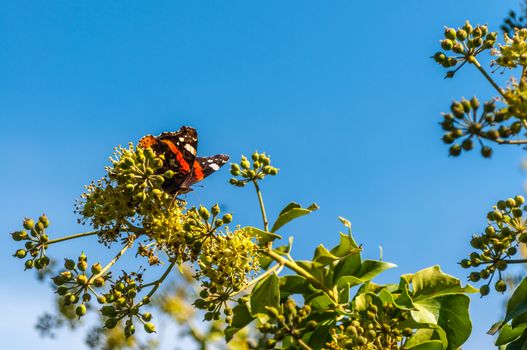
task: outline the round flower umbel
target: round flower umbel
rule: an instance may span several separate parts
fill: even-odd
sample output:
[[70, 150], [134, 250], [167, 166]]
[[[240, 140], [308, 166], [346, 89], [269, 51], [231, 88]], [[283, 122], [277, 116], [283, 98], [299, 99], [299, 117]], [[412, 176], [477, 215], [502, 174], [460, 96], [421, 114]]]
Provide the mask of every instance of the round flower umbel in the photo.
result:
[[504, 111], [507, 118], [513, 118], [517, 120], [510, 126], [511, 134], [514, 135], [520, 133], [521, 129], [526, 126], [525, 122], [527, 119], [527, 82], [523, 77], [520, 82], [512, 81], [508, 88], [504, 90], [504, 99], [507, 103], [507, 107]]
[[493, 49], [492, 53], [496, 58], [493, 63], [502, 67], [511, 69], [520, 66], [524, 67], [527, 66], [527, 28], [515, 28], [513, 36], [511, 38], [506, 32], [504, 35], [505, 45], [499, 44], [497, 49]]
[[[252, 164], [246, 157], [242, 155], [240, 164], [236, 163], [231, 164], [231, 174], [235, 177], [230, 179], [231, 184], [242, 188], [246, 183], [264, 179], [268, 175], [274, 176], [278, 174], [279, 169], [271, 166], [271, 157], [263, 153], [254, 152], [251, 157], [252, 159]], [[236, 177], [240, 177], [243, 179], [237, 179]]]
[[394, 350], [404, 349], [400, 346], [402, 338], [407, 338], [413, 336], [413, 330], [410, 328], [403, 328], [404, 322], [410, 319], [410, 311], [400, 309], [392, 303], [380, 302], [377, 304], [372, 302], [365, 310], [358, 312], [355, 319], [349, 320], [345, 323], [331, 330], [332, 341], [326, 344], [328, 349], [335, 350], [345, 349]]
[[135, 148], [131, 143], [128, 148], [117, 147], [114, 157], [110, 159], [113, 165], [106, 168], [107, 176], [96, 182], [89, 185], [77, 207], [77, 212], [82, 215], [81, 222], [90, 221], [93, 227], [106, 232], [101, 238], [110, 241], [115, 241], [122, 226], [129, 222], [141, 221], [145, 215], [153, 215], [163, 208], [169, 207], [174, 197], [162, 191], [161, 186], [165, 178], [173, 176], [173, 171], [160, 175], [155, 172], [163, 166], [163, 156], [158, 156], [150, 149]]
[[464, 268], [477, 268], [482, 265], [486, 266], [479, 271], [470, 272], [469, 280], [473, 282], [477, 282], [481, 280], [488, 280], [487, 284], [482, 286], [479, 291], [483, 297], [490, 292], [490, 285], [497, 271], [498, 279], [494, 286], [498, 292], [504, 292], [506, 289], [506, 283], [502, 278], [502, 271], [506, 270], [509, 264], [519, 262], [509, 259], [516, 254], [520, 243], [527, 243], [527, 223], [523, 215], [525, 199], [521, 196], [500, 201], [494, 206], [494, 210], [487, 214], [488, 225], [483, 233], [472, 237], [471, 246], [477, 250], [471, 253], [468, 259], [463, 259], [459, 264]]
[[232, 232], [226, 227], [223, 232], [219, 231], [203, 241], [198, 262], [199, 269], [196, 276], [201, 282], [203, 289], [200, 294], [201, 299], [196, 300], [195, 304], [198, 308], [208, 310], [205, 316], [206, 319], [218, 319], [222, 307], [228, 308], [227, 303], [231, 295], [245, 288], [253, 277], [260, 269], [260, 254], [258, 245], [254, 241], [251, 231], [238, 228]]
[[311, 313], [311, 307], [308, 303], [300, 308], [293, 299], [289, 298], [281, 304], [279, 309], [272, 307], [266, 307], [269, 311], [270, 321], [258, 325], [258, 330], [270, 337], [266, 343], [267, 349], [273, 349], [281, 344], [294, 344], [298, 342], [302, 342], [302, 337], [305, 333], [313, 331], [317, 326], [317, 321], [308, 319]]
[[443, 119], [441, 125], [445, 133], [442, 140], [447, 144], [452, 144], [449, 150], [450, 156], [459, 156], [462, 151], [468, 151], [473, 149], [475, 142], [479, 144], [482, 156], [487, 158], [492, 155], [492, 149], [488, 146], [484, 145], [482, 140], [485, 139], [495, 141], [500, 139], [500, 137], [507, 137], [511, 135], [512, 131], [517, 129], [517, 124], [508, 128], [501, 126], [498, 130], [494, 127], [497, 121], [503, 121], [505, 117], [502, 113], [496, 110], [494, 101], [489, 101], [484, 104], [481, 113], [477, 113], [480, 107], [480, 103], [476, 97], [469, 100], [463, 99], [460, 101], [454, 101], [451, 105], [451, 113], [443, 114]]
[[25, 229], [11, 233], [12, 239], [16, 241], [24, 241], [24, 248], [19, 249], [15, 252], [14, 256], [20, 259], [25, 259], [29, 254], [29, 258], [25, 261], [25, 269], [31, 269], [34, 267], [38, 270], [44, 269], [49, 265], [50, 261], [49, 257], [46, 256], [46, 250], [48, 246], [49, 238], [45, 231], [49, 224], [49, 219], [43, 214], [36, 223], [33, 219], [27, 218], [24, 220], [22, 226]]
[[[479, 65], [476, 59], [477, 55], [484, 51], [492, 48], [495, 44], [497, 37], [497, 32], [488, 32], [487, 25], [479, 25], [474, 28], [467, 20], [465, 25], [457, 30], [453, 28], [445, 28], [444, 38], [441, 42], [441, 47], [445, 52], [438, 52], [433, 56], [434, 60], [445, 68], [453, 68], [457, 66], [454, 70], [447, 71], [446, 78], [452, 78], [457, 71], [467, 62], [472, 64]], [[449, 56], [450, 51], [454, 54]]]

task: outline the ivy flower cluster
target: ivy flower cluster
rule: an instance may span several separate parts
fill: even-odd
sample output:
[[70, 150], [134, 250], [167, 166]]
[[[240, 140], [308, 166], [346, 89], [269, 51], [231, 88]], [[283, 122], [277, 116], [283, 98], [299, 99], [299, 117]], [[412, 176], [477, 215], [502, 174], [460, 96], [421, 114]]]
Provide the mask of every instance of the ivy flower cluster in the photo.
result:
[[332, 341], [327, 344], [328, 349], [334, 350], [347, 349], [360, 350], [364, 349], [373, 350], [382, 350], [386, 349], [395, 350], [404, 349], [404, 339], [411, 337], [414, 333], [412, 328], [402, 326], [404, 322], [410, 319], [410, 311], [398, 308], [394, 303], [377, 301], [373, 301], [364, 309], [358, 312], [355, 318], [348, 319], [346, 322], [331, 330]]
[[19, 242], [24, 242], [24, 247], [17, 250], [14, 254], [14, 256], [20, 259], [25, 259], [29, 254], [29, 258], [25, 262], [25, 269], [29, 269], [36, 268], [37, 270], [41, 270], [47, 267], [50, 263], [50, 259], [46, 254], [49, 238], [46, 231], [50, 223], [48, 218], [44, 215], [41, 215], [36, 223], [33, 219], [27, 218], [22, 223], [24, 230], [16, 231], [10, 234], [13, 240]]
[[[479, 25], [474, 28], [467, 20], [465, 25], [457, 30], [453, 28], [445, 28], [444, 34], [444, 38], [441, 42], [441, 47], [445, 52], [438, 52], [433, 56], [434, 60], [445, 68], [453, 68], [457, 66], [455, 70], [448, 71], [446, 77], [451, 79], [459, 68], [466, 63], [477, 64], [476, 56], [482, 52], [490, 49], [494, 47], [497, 37], [497, 32], [489, 32], [486, 25]], [[450, 51], [454, 54], [449, 56]]]
[[510, 258], [517, 254], [519, 243], [527, 243], [527, 224], [523, 216], [525, 199], [521, 196], [499, 201], [487, 215], [488, 225], [483, 233], [473, 236], [470, 243], [476, 251], [471, 252], [468, 259], [463, 259], [459, 264], [464, 268], [478, 268], [483, 265], [485, 266], [478, 271], [471, 272], [468, 279], [473, 282], [478, 282], [481, 280], [487, 280], [488, 282], [480, 288], [480, 294], [484, 296], [490, 293], [490, 286], [494, 277], [497, 272], [498, 278], [494, 285], [496, 292], [505, 292], [507, 285], [501, 273], [506, 270], [509, 264], [516, 263]]
[[268, 307], [270, 319], [266, 322], [259, 325], [258, 330], [267, 337], [266, 346], [269, 349], [274, 349], [279, 343], [286, 344], [294, 344], [302, 341], [302, 337], [305, 333], [314, 331], [317, 326], [317, 321], [308, 319], [312, 310], [309, 304], [299, 307], [292, 298], [289, 298], [281, 304], [279, 309], [272, 307]]
[[505, 45], [497, 45], [498, 49], [492, 49], [492, 53], [495, 57], [494, 64], [498, 65], [502, 67], [511, 69], [520, 66], [524, 67], [527, 66], [527, 28], [516, 28], [511, 38], [506, 32], [504, 36]]
[[[231, 174], [236, 177], [230, 179], [230, 183], [235, 186], [242, 187], [249, 182], [258, 180], [262, 180], [268, 175], [274, 176], [278, 174], [279, 169], [270, 165], [271, 161], [269, 156], [264, 153], [255, 152], [251, 155], [252, 161], [252, 165], [247, 157], [242, 155], [240, 164], [236, 163], [231, 164]], [[241, 179], [235, 178], [237, 177], [241, 177]]]

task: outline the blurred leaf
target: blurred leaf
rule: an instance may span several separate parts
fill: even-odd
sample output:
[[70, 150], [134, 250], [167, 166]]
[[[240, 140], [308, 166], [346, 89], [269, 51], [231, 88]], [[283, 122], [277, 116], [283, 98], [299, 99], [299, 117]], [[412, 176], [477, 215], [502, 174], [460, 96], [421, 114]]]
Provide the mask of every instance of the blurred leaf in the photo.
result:
[[250, 231], [252, 235], [258, 239], [259, 246], [260, 245], [262, 245], [275, 240], [275, 239], [279, 239], [283, 238], [281, 236], [274, 233], [264, 231], [254, 227], [248, 227], [244, 228]]
[[505, 345], [516, 340], [521, 337], [527, 327], [527, 323], [524, 323], [514, 328], [513, 329], [510, 325], [506, 324], [502, 327], [498, 337], [495, 343], [496, 346], [503, 345]]
[[247, 306], [245, 303], [240, 303], [233, 308], [233, 319], [231, 324], [225, 330], [226, 341], [229, 342], [238, 331], [242, 329], [253, 321], [255, 319], [251, 315]]
[[259, 314], [267, 314], [266, 306], [271, 307], [279, 308], [280, 293], [279, 288], [279, 283], [278, 278], [276, 274], [272, 274], [258, 282], [253, 289], [250, 296], [251, 315], [256, 316]]
[[279, 278], [280, 295], [282, 299], [286, 298], [290, 295], [295, 294], [309, 295], [315, 290], [311, 288], [311, 284], [303, 277], [298, 275], [288, 275]]
[[273, 226], [270, 232], [275, 232], [283, 226], [292, 220], [302, 216], [306, 215], [320, 208], [316, 204], [312, 204], [307, 208], [302, 208], [298, 203], [292, 202], [285, 207], [280, 213]]

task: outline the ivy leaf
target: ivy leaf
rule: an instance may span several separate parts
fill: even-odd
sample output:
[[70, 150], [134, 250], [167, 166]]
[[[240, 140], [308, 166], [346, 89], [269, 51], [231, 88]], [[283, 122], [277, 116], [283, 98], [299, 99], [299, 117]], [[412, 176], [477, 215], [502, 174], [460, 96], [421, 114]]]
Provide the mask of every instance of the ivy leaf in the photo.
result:
[[233, 317], [231, 325], [226, 328], [224, 332], [226, 337], [226, 341], [229, 342], [238, 331], [242, 329], [254, 320], [250, 313], [249, 309], [245, 303], [241, 303], [233, 308]]
[[327, 250], [321, 243], [316, 249], [314, 254], [313, 261], [316, 262], [320, 263], [324, 266], [328, 265], [340, 259], [339, 257], [334, 255]]
[[323, 348], [326, 343], [329, 339], [330, 335], [330, 329], [334, 327], [336, 322], [334, 318], [330, 318], [330, 319], [319, 321], [317, 327], [310, 337], [308, 343], [308, 345], [314, 349], [319, 349]]
[[432, 267], [421, 270], [412, 275], [404, 275], [401, 277], [411, 282], [413, 289], [412, 299], [416, 301], [452, 294], [476, 293], [478, 290], [469, 285], [462, 287], [460, 280], [441, 271], [440, 267], [436, 265]]
[[276, 239], [281, 239], [282, 237], [281, 236], [271, 232], [267, 232], [254, 227], [248, 227], [244, 228], [250, 231], [253, 237], [257, 237], [259, 245], [263, 245]]
[[298, 203], [292, 202], [285, 207], [280, 213], [273, 226], [270, 232], [275, 232], [283, 226], [292, 220], [297, 218], [308, 214], [320, 208], [314, 203], [307, 208], [302, 208]]
[[272, 274], [258, 282], [253, 289], [250, 296], [251, 316], [258, 316], [261, 314], [267, 314], [266, 306], [269, 307], [274, 307], [278, 309], [279, 307], [280, 294], [278, 278], [276, 274]]
[[502, 328], [498, 337], [495, 344], [496, 346], [505, 345], [514, 341], [521, 337], [527, 327], [527, 323], [524, 323], [514, 328], [512, 328], [509, 324], [505, 324]]
[[346, 257], [352, 254], [360, 253], [360, 249], [354, 240], [351, 235], [347, 235], [340, 232], [340, 241], [338, 245], [331, 249], [330, 253], [336, 256], [341, 258]]
[[279, 278], [280, 297], [283, 299], [288, 297], [289, 295], [296, 294], [309, 295], [315, 290], [311, 288], [311, 284], [303, 277], [298, 275], [288, 275]]
[[405, 348], [415, 350], [443, 350], [447, 348], [448, 341], [445, 332], [439, 327], [435, 325], [423, 325], [424, 327], [417, 330], [415, 334], [405, 343]]

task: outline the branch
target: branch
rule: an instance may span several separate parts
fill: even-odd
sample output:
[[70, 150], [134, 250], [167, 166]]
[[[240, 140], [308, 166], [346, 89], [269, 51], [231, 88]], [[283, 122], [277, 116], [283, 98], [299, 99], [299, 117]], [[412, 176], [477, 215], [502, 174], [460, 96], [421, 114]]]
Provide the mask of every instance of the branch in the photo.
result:
[[60, 242], [77, 238], [90, 236], [93, 235], [97, 234], [101, 231], [96, 230], [98, 231], [92, 231], [76, 234], [55, 239], [46, 241], [37, 247], [39, 248], [43, 247], [42, 246]]

